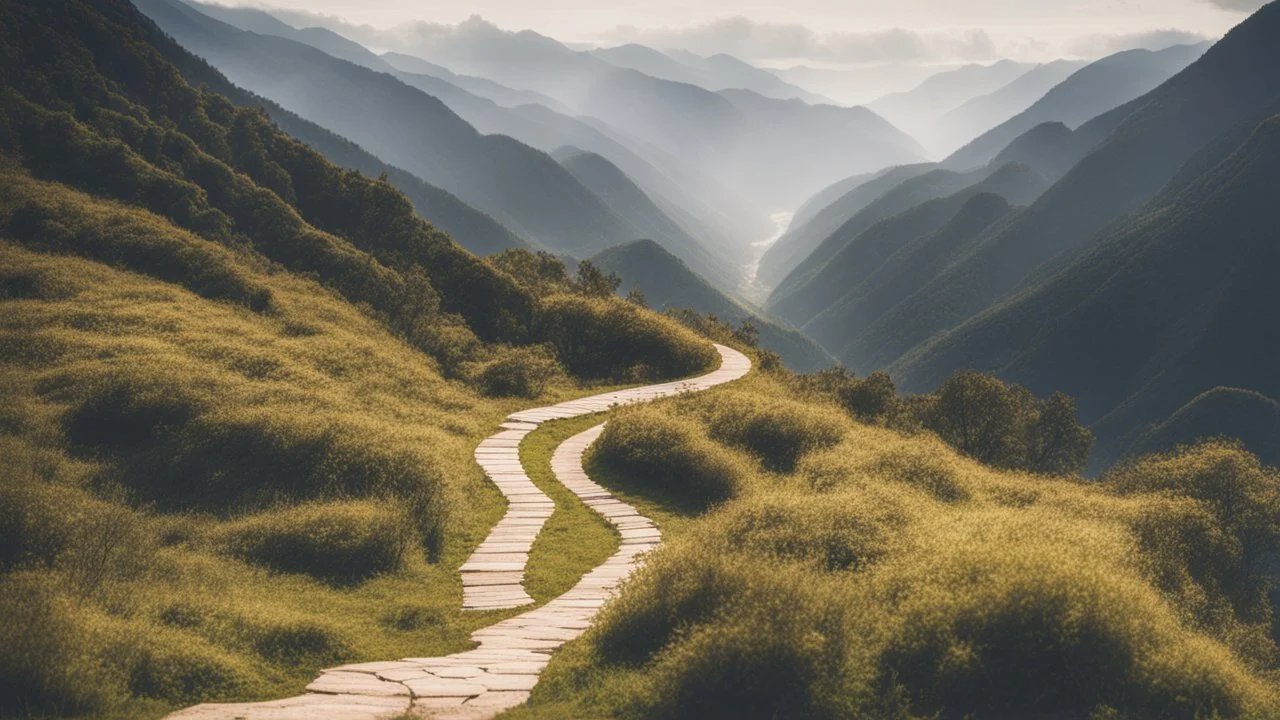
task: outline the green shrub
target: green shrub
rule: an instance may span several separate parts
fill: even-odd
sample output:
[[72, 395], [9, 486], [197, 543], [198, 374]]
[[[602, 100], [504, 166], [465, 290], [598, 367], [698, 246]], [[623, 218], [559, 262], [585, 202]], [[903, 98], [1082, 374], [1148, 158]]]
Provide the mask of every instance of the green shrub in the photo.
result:
[[331, 665], [340, 662], [350, 651], [346, 642], [332, 629], [312, 621], [278, 622], [252, 629], [252, 642], [254, 649], [259, 655], [274, 663], [296, 666], [301, 665]]
[[684, 406], [706, 418], [711, 438], [748, 451], [756, 456], [770, 469], [790, 471], [803, 454], [837, 444], [848, 426], [847, 422], [837, 411], [817, 405], [727, 389], [703, 398], [691, 399]]
[[614, 297], [601, 298], [572, 294], [557, 294], [543, 299], [534, 334], [535, 341], [550, 343], [564, 367], [573, 375], [586, 378], [635, 379], [632, 369], [643, 365], [653, 371], [652, 380], [682, 377], [709, 370], [719, 359], [712, 347], [688, 330], [660, 316]]
[[351, 501], [325, 504], [310, 504], [256, 515], [231, 524], [219, 532], [219, 543], [228, 553], [281, 572], [305, 573], [328, 582], [340, 584], [357, 583], [377, 575], [397, 570], [401, 567], [411, 538], [403, 515], [383, 505], [366, 501]]
[[[1171, 523], [1163, 529], [1163, 542], [1176, 542], [1167, 532], [1178, 526], [1196, 538], [1196, 554], [1188, 558], [1188, 570], [1201, 581], [1222, 590], [1245, 619], [1261, 620], [1270, 609], [1264, 598], [1267, 581], [1266, 559], [1280, 548], [1280, 471], [1262, 466], [1257, 458], [1237, 443], [1215, 440], [1132, 461], [1107, 474], [1103, 482], [1115, 492], [1125, 495], [1150, 493], [1165, 497], [1192, 501], [1215, 522]], [[1202, 555], [1215, 547], [1220, 556], [1211, 560]], [[1151, 528], [1143, 535], [1159, 546]], [[1209, 543], [1209, 537], [1219, 533], [1225, 538]], [[1198, 569], [1190, 560], [1198, 555], [1201, 561]]]
[[563, 371], [550, 349], [540, 346], [528, 347], [504, 347], [497, 350], [494, 358], [477, 366], [473, 371], [473, 383], [486, 395], [492, 397], [513, 397], [536, 398], [550, 385], [564, 377]]
[[195, 703], [209, 698], [242, 696], [254, 690], [259, 681], [242, 660], [201, 642], [188, 640], [174, 633], [157, 632], [141, 638], [133, 637], [123, 638], [109, 650], [117, 663], [121, 663], [126, 667], [128, 692], [134, 696], [159, 700], [182, 705]]
[[640, 485], [660, 489], [691, 508], [705, 508], [733, 497], [746, 481], [747, 470], [730, 452], [711, 441], [699, 425], [689, 420], [682, 420], [650, 407], [642, 406], [621, 413], [607, 425], [592, 450], [591, 461]]
[[890, 496], [848, 491], [836, 495], [786, 494], [782, 493], [750, 496], [730, 504], [708, 520], [701, 542], [720, 553], [765, 556], [781, 561], [803, 562], [823, 571], [840, 572], [866, 569], [887, 556], [893, 544], [903, 542], [908, 531], [907, 510]]
[[71, 600], [57, 589], [55, 577], [16, 573], [0, 575], [0, 658], [0, 715], [14, 716], [54, 714], [66, 716], [92, 713], [102, 709], [113, 689], [86, 649], [88, 639]]

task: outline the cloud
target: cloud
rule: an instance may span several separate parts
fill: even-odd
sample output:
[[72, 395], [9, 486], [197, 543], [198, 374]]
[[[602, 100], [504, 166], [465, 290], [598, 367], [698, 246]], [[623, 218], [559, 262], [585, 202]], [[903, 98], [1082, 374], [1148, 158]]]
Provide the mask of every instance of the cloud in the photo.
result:
[[618, 43], [634, 42], [665, 48], [685, 50], [704, 55], [727, 53], [751, 60], [764, 61], [800, 58], [852, 64], [857, 63], [963, 60], [968, 61], [994, 59], [998, 54], [994, 43], [984, 30], [961, 30], [946, 32], [919, 32], [900, 28], [863, 32], [843, 32], [820, 34], [803, 25], [754, 21], [738, 16], [715, 20], [701, 25], [679, 28], [666, 27], [641, 29], [631, 26], [620, 26], [602, 38], [605, 42]]
[[1252, 13], [1268, 3], [1271, 0], [1201, 0], [1201, 1], [1219, 8], [1225, 10], [1236, 12], [1243, 12]]
[[1127, 50], [1142, 49], [1157, 51], [1177, 45], [1194, 44], [1203, 42], [1213, 39], [1199, 33], [1176, 29], [1165, 29], [1139, 33], [1121, 34], [1098, 34], [1079, 37], [1069, 43], [1066, 49], [1069, 55], [1089, 58], [1100, 57]]

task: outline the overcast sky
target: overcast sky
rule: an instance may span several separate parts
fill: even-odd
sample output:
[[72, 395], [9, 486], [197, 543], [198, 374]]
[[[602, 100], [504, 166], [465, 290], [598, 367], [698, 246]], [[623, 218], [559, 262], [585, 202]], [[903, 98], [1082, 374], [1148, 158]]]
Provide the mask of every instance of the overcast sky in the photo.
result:
[[420, 0], [218, 0], [226, 4], [265, 5], [337, 15], [349, 21], [384, 27], [410, 22], [453, 24], [477, 15], [507, 30], [531, 29], [566, 42], [608, 45], [631, 41], [704, 53], [729, 52], [757, 62], [783, 65], [798, 62], [833, 65], [885, 62], [935, 63], [990, 60], [1001, 56], [1033, 61], [1065, 56], [1094, 57], [1130, 47], [1159, 47], [1204, 37], [1217, 38], [1263, 2], [1259, 0], [790, 0], [786, 2], [736, 2], [732, 0], [635, 0], [611, 3], [595, 0], [488, 0], [468, 3]]

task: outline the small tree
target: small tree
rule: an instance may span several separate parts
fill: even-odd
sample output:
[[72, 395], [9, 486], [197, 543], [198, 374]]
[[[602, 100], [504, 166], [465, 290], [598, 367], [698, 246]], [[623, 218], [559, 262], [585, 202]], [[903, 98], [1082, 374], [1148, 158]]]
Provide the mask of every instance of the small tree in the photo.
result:
[[579, 264], [576, 278], [573, 284], [573, 288], [576, 292], [591, 297], [609, 297], [615, 294], [622, 281], [620, 277], [615, 273], [606, 274], [587, 259]]
[[841, 388], [838, 396], [841, 404], [852, 414], [860, 420], [867, 422], [889, 417], [893, 412], [898, 402], [896, 386], [888, 374], [878, 370], [863, 380], [853, 380]]
[[755, 324], [751, 318], [747, 318], [742, 321], [740, 325], [733, 333], [733, 338], [744, 346], [752, 348], [758, 347], [759, 341], [759, 331]]
[[531, 252], [523, 249], [508, 249], [489, 257], [490, 264], [513, 276], [520, 284], [540, 295], [569, 289], [570, 281], [567, 269], [561, 259], [546, 251]]
[[1094, 440], [1093, 432], [1078, 423], [1075, 399], [1056, 391], [1051, 397], [1040, 403], [1036, 417], [1029, 427], [1027, 469], [1040, 473], [1059, 474], [1079, 472], [1087, 463]]
[[627, 294], [626, 299], [628, 302], [643, 308], [648, 308], [647, 300], [644, 294], [640, 288], [636, 287], [631, 289]]

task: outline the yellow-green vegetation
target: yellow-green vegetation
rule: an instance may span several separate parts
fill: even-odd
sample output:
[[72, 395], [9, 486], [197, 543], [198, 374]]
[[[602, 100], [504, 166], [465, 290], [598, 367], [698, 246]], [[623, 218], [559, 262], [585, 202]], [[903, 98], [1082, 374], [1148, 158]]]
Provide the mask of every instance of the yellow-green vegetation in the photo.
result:
[[[590, 461], [641, 488], [654, 476], [694, 514], [707, 500], [705, 478], [682, 479], [675, 469], [716, 466], [724, 499], [675, 532], [603, 612], [594, 628], [555, 658], [535, 692], [533, 705], [510, 717], [837, 718], [1271, 718], [1280, 715], [1280, 689], [1265, 562], [1280, 541], [1280, 475], [1232, 444], [1209, 443], [1134, 462], [1096, 481], [991, 468], [963, 456], [929, 430], [911, 432], [856, 421], [809, 379], [759, 373], [731, 387], [618, 412]], [[769, 425], [762, 438], [749, 430], [756, 423]]]
[[532, 548], [524, 582], [525, 589], [536, 602], [545, 602], [570, 590], [584, 574], [602, 563], [617, 550], [619, 543], [618, 535], [603, 517], [587, 506], [556, 479], [551, 467], [551, 459], [556, 448], [565, 440], [602, 422], [605, 418], [599, 414], [546, 423], [525, 438], [520, 445], [521, 462], [531, 480], [556, 503], [555, 512], [543, 527]]
[[[237, 106], [209, 89], [228, 82], [164, 37], [127, 2], [0, 2], [0, 480], [0, 716], [151, 718], [192, 702], [274, 698], [299, 692], [320, 668], [344, 662], [440, 654], [468, 648], [470, 632], [502, 614], [461, 614], [458, 567], [503, 513], [503, 500], [472, 460], [473, 447], [512, 410], [565, 399], [623, 379], [675, 377], [707, 369], [715, 352], [680, 324], [621, 301], [567, 286], [546, 299], [429, 225], [390, 184], [339, 169], [277, 129], [259, 111]], [[574, 354], [592, 337], [595, 355]], [[651, 349], [624, 363], [635, 344]]]

